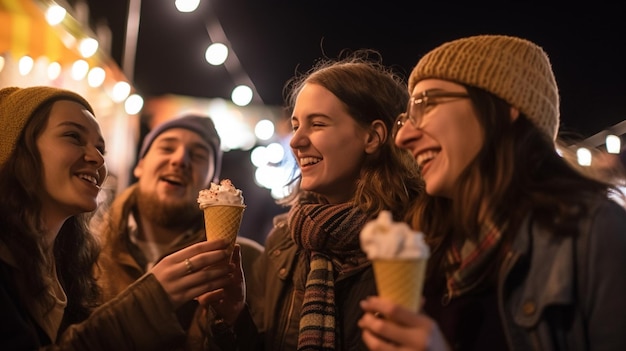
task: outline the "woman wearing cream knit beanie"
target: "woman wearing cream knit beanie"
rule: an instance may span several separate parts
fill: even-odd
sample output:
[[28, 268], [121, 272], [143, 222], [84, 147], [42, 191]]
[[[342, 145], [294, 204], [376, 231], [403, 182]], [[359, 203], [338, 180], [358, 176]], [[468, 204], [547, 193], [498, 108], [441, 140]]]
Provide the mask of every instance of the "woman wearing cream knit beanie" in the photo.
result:
[[425, 55], [414, 68], [409, 79], [409, 90], [412, 91], [416, 84], [423, 79], [434, 78], [453, 81], [483, 89], [504, 100], [521, 111], [539, 128], [552, 138], [556, 138], [559, 122], [559, 97], [557, 85], [548, 56], [542, 48], [531, 42], [522, 38], [497, 35], [481, 35], [462, 39], [446, 43]]
[[608, 197], [620, 194], [615, 185], [589, 178], [579, 172], [557, 153], [555, 145], [559, 122], [559, 98], [557, 85], [548, 56], [540, 46], [526, 39], [503, 35], [479, 35], [454, 40], [436, 47], [421, 58], [410, 75], [408, 87], [411, 96], [406, 112], [398, 116], [395, 134], [396, 146], [410, 151], [418, 165], [426, 187], [425, 195], [415, 199], [417, 211], [411, 223], [414, 228], [423, 232], [431, 251], [424, 288], [424, 307], [418, 315], [377, 297], [362, 302], [365, 314], [358, 324], [363, 330], [363, 339], [370, 347], [382, 350], [389, 348], [443, 350], [626, 350], [626, 312], [626, 293], [626, 209]]

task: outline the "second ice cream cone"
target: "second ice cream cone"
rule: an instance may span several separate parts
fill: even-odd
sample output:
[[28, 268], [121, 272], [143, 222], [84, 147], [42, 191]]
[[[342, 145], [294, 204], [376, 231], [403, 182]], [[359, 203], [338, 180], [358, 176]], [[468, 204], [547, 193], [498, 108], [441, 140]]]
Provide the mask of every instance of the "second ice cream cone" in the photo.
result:
[[372, 263], [378, 291], [378, 295], [415, 312], [420, 311], [422, 294], [426, 268], [430, 253], [430, 247], [425, 243], [423, 233], [411, 229], [407, 223], [394, 221], [391, 212], [383, 210], [379, 214], [377, 218], [368, 222], [361, 231], [360, 236], [361, 245], [368, 258]]
[[400, 259], [392, 260], [377, 259], [372, 261], [379, 296], [388, 299], [413, 311], [418, 312], [420, 308], [424, 277], [427, 259], [408, 259], [404, 260]]

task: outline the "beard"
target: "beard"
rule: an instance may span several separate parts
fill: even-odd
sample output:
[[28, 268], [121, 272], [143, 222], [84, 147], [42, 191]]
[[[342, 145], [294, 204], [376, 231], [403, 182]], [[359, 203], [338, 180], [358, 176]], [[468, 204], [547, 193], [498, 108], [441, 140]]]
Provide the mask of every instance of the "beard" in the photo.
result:
[[140, 214], [153, 223], [162, 227], [169, 229], [185, 230], [199, 226], [203, 224], [203, 212], [199, 210], [198, 206], [196, 202], [191, 203], [185, 200], [181, 200], [166, 202], [160, 200], [154, 192], [139, 192], [137, 199], [137, 205]]

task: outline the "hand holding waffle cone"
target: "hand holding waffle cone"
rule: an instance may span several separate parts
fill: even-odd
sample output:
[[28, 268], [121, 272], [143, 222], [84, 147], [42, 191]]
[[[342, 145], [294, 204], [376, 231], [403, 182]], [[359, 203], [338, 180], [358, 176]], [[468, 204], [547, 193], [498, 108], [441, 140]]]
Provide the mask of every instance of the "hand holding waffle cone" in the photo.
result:
[[210, 241], [226, 238], [230, 243], [230, 253], [233, 250], [241, 223], [245, 206], [241, 189], [236, 189], [229, 179], [222, 179], [219, 184], [211, 183], [210, 188], [201, 190], [197, 199], [200, 208], [204, 213], [205, 227], [207, 240]]
[[425, 270], [430, 253], [429, 247], [425, 244], [422, 233], [412, 231], [406, 223], [393, 221], [390, 211], [381, 211], [377, 219], [366, 224], [360, 234], [361, 246], [368, 257], [372, 262], [379, 296], [390, 300], [414, 312], [418, 312], [420, 308]]

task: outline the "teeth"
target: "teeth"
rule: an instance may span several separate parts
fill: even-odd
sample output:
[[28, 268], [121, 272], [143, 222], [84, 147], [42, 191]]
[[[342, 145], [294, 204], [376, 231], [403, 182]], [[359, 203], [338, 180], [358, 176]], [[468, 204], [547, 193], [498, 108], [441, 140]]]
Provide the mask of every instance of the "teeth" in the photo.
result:
[[79, 174], [79, 177], [92, 183], [93, 184], [97, 185], [97, 179], [93, 176], [86, 174]]
[[320, 158], [310, 157], [306, 157], [304, 158], [300, 158], [300, 165], [304, 166], [307, 165], [311, 164], [315, 164], [321, 161], [321, 159]]
[[432, 160], [433, 158], [437, 156], [438, 152], [437, 152], [430, 150], [419, 154], [416, 158], [416, 160], [417, 164], [421, 167], [428, 161]]
[[168, 182], [181, 185], [185, 183], [183, 178], [174, 176], [166, 176], [162, 177], [162, 179]]

